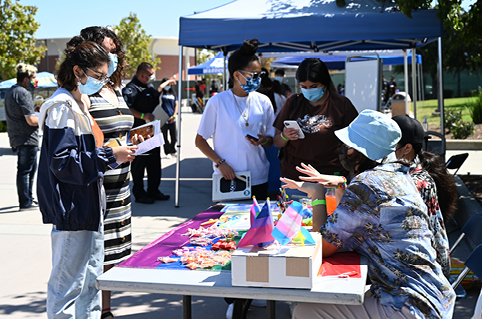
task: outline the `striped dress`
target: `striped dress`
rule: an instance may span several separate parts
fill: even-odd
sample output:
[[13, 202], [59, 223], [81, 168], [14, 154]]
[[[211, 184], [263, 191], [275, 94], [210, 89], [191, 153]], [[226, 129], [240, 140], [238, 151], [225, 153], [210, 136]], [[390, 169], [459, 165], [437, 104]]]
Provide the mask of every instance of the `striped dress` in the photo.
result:
[[[104, 177], [104, 186], [106, 194], [106, 211], [104, 221], [104, 240], [105, 254], [104, 265], [117, 264], [128, 258], [131, 253], [131, 203], [129, 181], [130, 183], [130, 162], [119, 165], [114, 169], [107, 168]], [[118, 108], [106, 100], [98, 92], [90, 96], [91, 106], [89, 112], [96, 121], [104, 134], [104, 145], [108, 144], [113, 141], [121, 139], [125, 140], [126, 133], [132, 128], [134, 122], [134, 118], [123, 98], [120, 90], [114, 90], [120, 103]]]

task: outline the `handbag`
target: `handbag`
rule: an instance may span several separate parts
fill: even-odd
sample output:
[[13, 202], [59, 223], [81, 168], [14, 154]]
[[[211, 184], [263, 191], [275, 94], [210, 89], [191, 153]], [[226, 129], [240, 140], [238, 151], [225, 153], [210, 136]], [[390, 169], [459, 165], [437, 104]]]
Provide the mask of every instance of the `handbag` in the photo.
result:
[[[290, 119], [297, 103], [297, 101], [299, 94], [296, 94], [293, 100], [291, 108], [288, 119]], [[283, 159], [285, 151], [285, 147], [281, 147], [278, 152], [278, 159], [281, 161]]]

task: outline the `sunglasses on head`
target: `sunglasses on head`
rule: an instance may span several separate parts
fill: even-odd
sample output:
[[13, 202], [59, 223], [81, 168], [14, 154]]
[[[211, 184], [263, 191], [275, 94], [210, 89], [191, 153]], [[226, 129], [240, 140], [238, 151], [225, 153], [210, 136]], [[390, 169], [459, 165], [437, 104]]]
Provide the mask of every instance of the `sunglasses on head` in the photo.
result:
[[251, 78], [256, 79], [265, 74], [267, 73], [264, 71], [258, 72], [260, 73], [256, 72], [252, 72], [240, 70], [238, 72], [249, 74]]

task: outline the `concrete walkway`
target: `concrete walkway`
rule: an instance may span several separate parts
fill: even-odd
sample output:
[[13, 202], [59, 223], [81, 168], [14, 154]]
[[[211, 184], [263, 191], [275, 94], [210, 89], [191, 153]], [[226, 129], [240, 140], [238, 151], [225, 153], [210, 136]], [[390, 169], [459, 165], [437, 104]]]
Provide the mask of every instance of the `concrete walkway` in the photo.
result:
[[[0, 133], [0, 241], [4, 246], [0, 266], [1, 286], [0, 293], [0, 317], [5, 318], [45, 318], [45, 304], [47, 284], [51, 267], [50, 233], [51, 225], [43, 225], [39, 211], [31, 211], [19, 212], [15, 185], [16, 167], [16, 156], [9, 147], [7, 133]], [[183, 108], [181, 162], [180, 207], [174, 207], [175, 159], [162, 159], [163, 173], [161, 192], [171, 195], [171, 200], [150, 205], [132, 203], [133, 250], [137, 251], [174, 227], [190, 219], [211, 205], [211, 164], [194, 145], [194, 139], [201, 115], [190, 113], [188, 108]], [[113, 292], [112, 310], [117, 318], [141, 319], [148, 318], [182, 318], [182, 296], [171, 295]], [[222, 298], [193, 297], [193, 318], [225, 318], [226, 304]], [[458, 174], [482, 174], [482, 151], [470, 151], [470, 156]], [[458, 303], [455, 317], [459, 319], [470, 318], [478, 291], [472, 291], [467, 298]], [[284, 302], [277, 302], [277, 319], [290, 318], [288, 304]], [[248, 313], [248, 318], [266, 318], [266, 309], [252, 307]], [[448, 151], [447, 157], [462, 151]], [[458, 235], [456, 231], [451, 234], [451, 242]], [[465, 247], [460, 247], [460, 254], [466, 254]]]

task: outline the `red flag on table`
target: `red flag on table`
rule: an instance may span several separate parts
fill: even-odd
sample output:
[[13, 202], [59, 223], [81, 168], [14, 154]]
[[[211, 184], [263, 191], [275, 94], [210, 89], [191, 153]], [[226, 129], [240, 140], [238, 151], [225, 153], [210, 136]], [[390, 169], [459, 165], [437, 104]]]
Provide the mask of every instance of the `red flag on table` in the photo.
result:
[[256, 217], [251, 227], [246, 233], [242, 239], [238, 242], [238, 247], [243, 247], [251, 245], [256, 245], [260, 247], [268, 246], [274, 242], [274, 239], [271, 234], [273, 230], [273, 221], [271, 209], [270, 204], [268, 199], [266, 201], [258, 215]]

